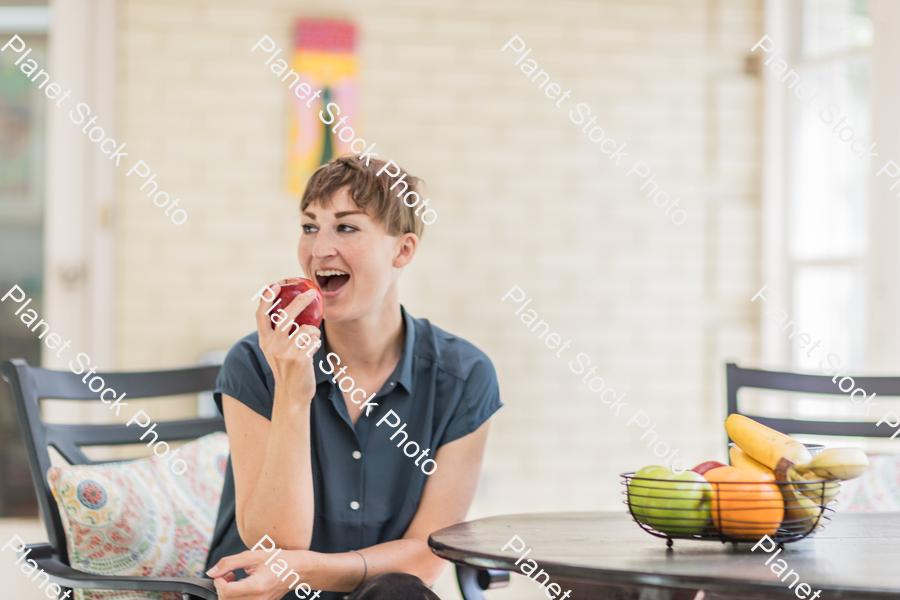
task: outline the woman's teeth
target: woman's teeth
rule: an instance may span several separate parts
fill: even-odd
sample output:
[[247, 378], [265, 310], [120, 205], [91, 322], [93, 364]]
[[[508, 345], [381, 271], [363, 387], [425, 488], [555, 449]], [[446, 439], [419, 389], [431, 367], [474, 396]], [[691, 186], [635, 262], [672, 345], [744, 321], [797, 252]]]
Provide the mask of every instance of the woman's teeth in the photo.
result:
[[350, 280], [350, 275], [343, 271], [335, 269], [324, 269], [315, 271], [316, 280], [320, 288], [326, 292], [334, 292], [342, 288]]

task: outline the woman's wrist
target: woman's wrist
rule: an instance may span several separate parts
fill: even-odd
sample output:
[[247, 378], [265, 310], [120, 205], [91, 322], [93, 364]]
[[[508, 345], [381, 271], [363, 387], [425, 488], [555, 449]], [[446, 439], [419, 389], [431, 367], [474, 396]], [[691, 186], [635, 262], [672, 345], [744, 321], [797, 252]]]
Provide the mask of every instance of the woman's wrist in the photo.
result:
[[290, 393], [285, 386], [279, 386], [276, 382], [273, 404], [273, 413], [280, 413], [289, 418], [294, 417], [308, 416], [313, 396], [306, 398], [288, 397]]
[[362, 577], [360, 578], [360, 582], [357, 587], [358, 587], [364, 584], [367, 578], [368, 570], [367, 562], [361, 552], [357, 551], [354, 551], [354, 554], [357, 554], [362, 559], [364, 568]]
[[338, 591], [350, 592], [354, 591], [364, 583], [364, 576], [368, 578], [367, 570], [364, 559], [360, 553], [353, 551], [350, 552], [326, 555], [331, 563], [331, 567], [329, 570], [334, 578], [335, 589]]
[[363, 582], [363, 576], [370, 577], [364, 564], [364, 560], [358, 552], [333, 553], [322, 553], [310, 551], [298, 550], [296, 551], [285, 551], [282, 556], [293, 570], [300, 576], [300, 582], [308, 585], [314, 590], [326, 590], [338, 592], [351, 592], [357, 589]]

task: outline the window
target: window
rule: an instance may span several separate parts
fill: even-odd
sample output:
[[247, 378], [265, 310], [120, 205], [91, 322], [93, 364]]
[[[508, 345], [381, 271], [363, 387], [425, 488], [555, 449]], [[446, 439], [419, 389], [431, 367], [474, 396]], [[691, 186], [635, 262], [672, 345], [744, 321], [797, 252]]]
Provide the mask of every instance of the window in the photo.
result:
[[815, 353], [801, 348], [776, 326], [763, 322], [763, 361], [770, 367], [815, 372], [828, 353], [839, 355], [841, 363], [860, 373], [867, 365], [869, 316], [870, 258], [874, 252], [870, 235], [872, 214], [871, 187], [875, 164], [866, 154], [872, 143], [872, 55], [875, 50], [873, 21], [868, 0], [805, 0], [784, 5], [784, 13], [768, 14], [767, 27], [777, 31], [776, 45], [785, 49], [782, 56], [815, 95], [800, 100], [782, 79], [766, 72], [767, 118], [766, 167], [770, 181], [766, 187], [764, 245], [777, 248], [764, 263], [764, 279], [775, 291], [793, 319], [821, 345]]
[[[804, 0], [799, 21], [799, 54], [791, 63], [819, 96], [808, 102], [791, 95], [788, 113], [787, 252], [790, 291], [794, 318], [823, 339], [823, 349], [837, 354], [843, 363], [860, 369], [866, 365], [867, 259], [869, 247], [869, 172], [872, 165], [853, 150], [872, 146], [870, 85], [873, 30], [866, 0]], [[822, 358], [801, 350], [795, 343], [790, 363], [794, 369], [814, 370]]]

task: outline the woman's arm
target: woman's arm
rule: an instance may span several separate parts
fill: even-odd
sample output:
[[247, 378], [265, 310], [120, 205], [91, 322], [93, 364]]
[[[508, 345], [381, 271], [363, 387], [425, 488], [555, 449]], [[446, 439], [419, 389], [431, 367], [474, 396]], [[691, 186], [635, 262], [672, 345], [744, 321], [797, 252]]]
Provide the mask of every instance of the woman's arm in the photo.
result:
[[[262, 298], [256, 314], [260, 346], [273, 373], [275, 388], [271, 421], [230, 396], [223, 394], [223, 409], [229, 440], [235, 485], [236, 523], [241, 539], [250, 548], [267, 533], [282, 549], [308, 549], [311, 541], [314, 517], [314, 496], [311, 465], [310, 436], [310, 405], [315, 392], [315, 376], [312, 357], [319, 344], [318, 329], [303, 325], [295, 335], [308, 335], [311, 341], [301, 350], [281, 327], [273, 329], [265, 312], [272, 304]], [[315, 296], [315, 292], [297, 296], [285, 310], [289, 316], [283, 322], [293, 321]], [[273, 300], [278, 295], [279, 286], [274, 286]]]
[[[435, 531], [464, 521], [473, 501], [480, 478], [490, 422], [489, 418], [475, 431], [439, 448], [435, 459], [440, 469], [428, 478], [416, 513], [402, 540], [416, 542], [415, 551], [405, 556], [402, 569], [393, 569], [417, 575], [430, 586], [434, 582], [448, 563], [434, 554], [428, 546], [428, 537]], [[377, 574], [390, 571], [385, 563]]]
[[241, 539], [248, 548], [254, 545], [266, 534], [284, 549], [308, 549], [311, 540], [314, 516], [314, 501], [310, 449], [309, 406], [286, 410], [276, 397], [272, 422], [235, 399], [223, 394], [223, 409], [228, 433], [235, 484], [236, 522]]
[[[489, 426], [488, 420], [475, 431], [440, 448], [435, 459], [440, 468], [427, 481], [415, 515], [403, 538], [359, 550], [366, 560], [366, 579], [388, 572], [403, 572], [415, 575], [429, 585], [433, 584], [447, 563], [433, 554], [427, 544], [428, 536], [434, 531], [463, 521], [473, 500], [479, 479]], [[289, 551], [284, 547], [278, 558], [283, 560], [314, 590], [351, 592], [361, 584], [364, 572], [363, 560], [355, 553], [328, 554], [305, 551]], [[271, 555], [258, 551], [243, 553], [221, 559], [208, 575], [216, 578], [216, 586], [222, 599], [272, 591], [274, 586], [282, 593], [287, 593], [287, 583], [282, 582], [265, 566], [260, 567]], [[240, 581], [230, 582], [228, 572], [244, 568], [251, 575]], [[262, 532], [257, 538], [247, 545], [252, 548], [263, 536]]]

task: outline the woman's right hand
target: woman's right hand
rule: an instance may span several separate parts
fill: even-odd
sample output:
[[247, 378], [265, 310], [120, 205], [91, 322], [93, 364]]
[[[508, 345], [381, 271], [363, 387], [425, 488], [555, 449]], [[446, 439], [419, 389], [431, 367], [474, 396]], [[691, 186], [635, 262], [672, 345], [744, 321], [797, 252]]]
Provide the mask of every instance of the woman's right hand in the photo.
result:
[[[311, 290], [299, 295], [284, 309], [288, 317], [273, 329], [270, 317], [279, 310], [266, 314], [277, 298], [280, 288], [277, 284], [269, 288], [275, 293], [271, 302], [261, 298], [256, 314], [260, 346], [273, 373], [277, 394], [282, 391], [292, 404], [296, 402], [302, 406], [308, 406], [315, 394], [316, 386], [313, 360], [315, 349], [319, 347], [320, 333], [319, 329], [308, 325], [301, 325], [298, 330], [292, 326], [288, 326], [316, 297], [316, 290]], [[305, 345], [306, 338], [300, 334], [306, 334], [311, 341]], [[288, 335], [293, 329], [293, 336]]]
[[[272, 556], [263, 551], [246, 551], [238, 554], [225, 557], [219, 560], [217, 564], [207, 571], [207, 575], [214, 578], [214, 582], [218, 596], [220, 600], [279, 600], [292, 589], [286, 583], [282, 582], [272, 569], [265, 567], [266, 560], [271, 560]], [[244, 570], [247, 576], [243, 580], [235, 581], [234, 570]]]

